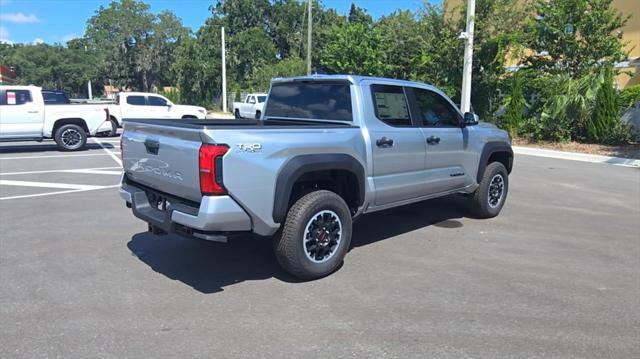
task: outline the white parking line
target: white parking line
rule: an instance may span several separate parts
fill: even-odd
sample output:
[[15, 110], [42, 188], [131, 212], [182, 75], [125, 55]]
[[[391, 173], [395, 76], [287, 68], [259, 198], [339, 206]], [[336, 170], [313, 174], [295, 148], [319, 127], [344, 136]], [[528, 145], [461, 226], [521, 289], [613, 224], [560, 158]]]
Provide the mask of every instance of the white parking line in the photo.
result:
[[[0, 160], [10, 160], [31, 159], [54, 158], [73, 157], [99, 156], [104, 156], [109, 155], [114, 156], [120, 152], [110, 152], [108, 153], [101, 153], [81, 154], [59, 155], [37, 156], [32, 156], [10, 157], [0, 157]], [[119, 163], [119, 158], [118, 161]]]
[[120, 158], [113, 152], [109, 149], [104, 146], [103, 145], [102, 143], [94, 138], [92, 138], [93, 141], [101, 146], [104, 151], [111, 156], [111, 157], [118, 165], [122, 166], [122, 162]]
[[0, 180], [0, 185], [14, 186], [33, 187], [55, 188], [76, 190], [85, 189], [98, 189], [104, 186], [86, 185], [74, 184], [58, 183], [44, 182], [24, 181]]
[[[0, 173], [0, 177], [2, 175], [18, 175], [33, 174], [56, 173], [85, 173], [82, 171], [95, 171], [121, 169], [121, 167], [117, 167], [103, 167], [93, 168], [71, 169], [64, 169], [46, 170], [32, 171], [14, 172]], [[120, 170], [117, 174], [121, 174]]]
[[108, 175], [116, 175], [118, 176], [122, 174], [122, 171], [111, 171], [107, 170], [91, 169], [87, 169], [83, 170], [68, 170], [64, 172], [69, 173], [76, 173], [87, 174]]
[[71, 190], [51, 192], [35, 194], [4, 197], [0, 197], [0, 201], [3, 200], [19, 199], [24, 198], [28, 198], [46, 196], [60, 194], [80, 192], [104, 189], [120, 187], [120, 183], [116, 185], [102, 186], [95, 186], [98, 188], [88, 188]]

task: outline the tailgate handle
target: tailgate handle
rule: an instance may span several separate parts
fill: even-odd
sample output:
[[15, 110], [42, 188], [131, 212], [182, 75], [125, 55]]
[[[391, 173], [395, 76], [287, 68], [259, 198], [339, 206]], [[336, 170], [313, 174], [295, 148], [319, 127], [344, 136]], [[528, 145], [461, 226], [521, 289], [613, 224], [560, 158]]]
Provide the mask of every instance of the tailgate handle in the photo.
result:
[[157, 155], [159, 150], [159, 141], [156, 140], [146, 139], [144, 143], [147, 153]]

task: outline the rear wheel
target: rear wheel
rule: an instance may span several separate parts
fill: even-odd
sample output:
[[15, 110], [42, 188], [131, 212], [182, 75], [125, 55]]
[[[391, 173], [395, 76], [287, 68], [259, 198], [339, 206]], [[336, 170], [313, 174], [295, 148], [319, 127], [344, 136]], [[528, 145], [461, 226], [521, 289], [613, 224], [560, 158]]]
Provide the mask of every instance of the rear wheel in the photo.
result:
[[111, 131], [109, 131], [108, 136], [111, 137], [115, 137], [117, 136], [117, 132], [118, 126], [117, 121], [114, 119], [112, 117], [110, 121], [111, 125]]
[[497, 216], [500, 212], [506, 200], [508, 189], [508, 173], [504, 165], [499, 162], [491, 162], [486, 168], [482, 178], [478, 187], [471, 197], [471, 202], [473, 213], [480, 218], [491, 218]]
[[320, 278], [329, 274], [336, 270], [342, 262], [350, 244], [352, 229], [352, 220], [348, 206], [341, 197], [331, 191], [321, 190], [309, 193], [297, 200], [289, 210], [281, 232], [277, 237], [274, 244], [276, 257], [281, 266], [288, 272], [299, 278], [307, 280]]
[[75, 124], [68, 124], [62, 126], [57, 129], [54, 135], [54, 139], [60, 149], [64, 151], [71, 151], [78, 150], [84, 147], [86, 143], [87, 139], [87, 135], [85, 130], [81, 127]]

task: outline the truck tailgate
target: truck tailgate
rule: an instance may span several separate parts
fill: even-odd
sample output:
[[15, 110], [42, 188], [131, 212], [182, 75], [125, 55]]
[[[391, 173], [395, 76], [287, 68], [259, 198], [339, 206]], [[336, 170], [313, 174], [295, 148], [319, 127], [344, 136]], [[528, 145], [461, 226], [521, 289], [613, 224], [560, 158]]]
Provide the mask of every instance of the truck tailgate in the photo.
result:
[[123, 155], [123, 165], [126, 177], [130, 180], [152, 188], [156, 190], [196, 202], [201, 200], [199, 176], [199, 151], [202, 141], [198, 130], [193, 128], [169, 127], [158, 124], [132, 122], [126, 122], [122, 137]]

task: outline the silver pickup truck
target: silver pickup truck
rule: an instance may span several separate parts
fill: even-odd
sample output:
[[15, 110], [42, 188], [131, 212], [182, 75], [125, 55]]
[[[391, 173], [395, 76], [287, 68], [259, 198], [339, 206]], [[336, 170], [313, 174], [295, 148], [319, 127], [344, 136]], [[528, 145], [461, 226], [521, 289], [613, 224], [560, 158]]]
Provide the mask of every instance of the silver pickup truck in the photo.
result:
[[455, 193], [467, 194], [475, 215], [483, 218], [496, 217], [505, 203], [513, 157], [508, 134], [489, 124], [479, 123], [476, 115], [469, 113], [462, 114], [446, 95], [432, 86], [420, 83], [388, 79], [339, 75], [273, 79], [261, 120], [125, 120], [122, 147], [124, 172], [120, 194], [136, 217], [148, 222], [150, 231], [156, 234], [173, 233], [207, 240], [224, 241], [233, 233], [251, 232], [264, 236], [273, 236], [276, 257], [283, 268], [299, 278], [312, 279], [328, 275], [339, 266], [349, 248], [352, 235], [352, 221], [360, 215]]

